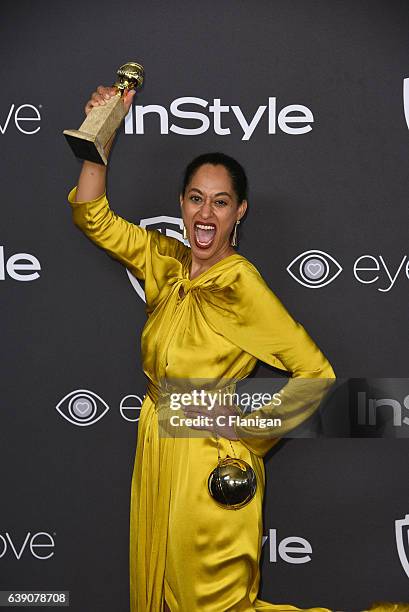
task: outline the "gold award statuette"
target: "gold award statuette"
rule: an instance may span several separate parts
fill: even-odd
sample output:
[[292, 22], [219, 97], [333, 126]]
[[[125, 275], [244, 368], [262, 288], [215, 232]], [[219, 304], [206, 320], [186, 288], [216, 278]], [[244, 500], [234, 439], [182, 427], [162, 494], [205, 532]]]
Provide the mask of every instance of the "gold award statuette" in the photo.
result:
[[125, 116], [125, 112], [122, 97], [124, 89], [141, 89], [144, 77], [144, 71], [143, 66], [135, 62], [128, 62], [119, 68], [117, 72], [117, 80], [113, 86], [118, 90], [116, 95], [107, 100], [105, 105], [93, 107], [78, 130], [64, 130], [64, 134], [76, 157], [86, 160], [106, 165], [108, 161], [104, 151], [105, 146], [119, 126]]

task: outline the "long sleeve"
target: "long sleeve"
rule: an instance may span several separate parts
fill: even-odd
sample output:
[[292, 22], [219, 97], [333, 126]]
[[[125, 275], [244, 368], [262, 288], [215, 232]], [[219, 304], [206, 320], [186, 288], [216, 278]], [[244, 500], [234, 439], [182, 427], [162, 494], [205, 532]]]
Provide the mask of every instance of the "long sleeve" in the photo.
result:
[[[242, 416], [240, 422], [235, 429], [242, 442], [257, 455], [264, 456], [271, 447], [282, 437], [312, 415], [334, 382], [335, 374], [332, 366], [301, 324], [293, 318], [277, 296], [273, 293], [256, 268], [251, 264], [246, 264], [237, 269], [224, 291], [219, 292], [215, 291], [210, 297], [209, 306], [206, 310], [205, 315], [215, 328], [223, 331], [223, 335], [245, 351], [263, 362], [291, 373], [292, 378], [280, 391], [281, 404], [277, 405], [275, 400], [260, 408]], [[256, 416], [263, 418], [282, 418], [281, 427], [263, 429], [257, 426], [248, 425]]]
[[123, 264], [139, 279], [145, 279], [146, 252], [149, 247], [150, 233], [144, 228], [127, 221], [116, 214], [111, 210], [105, 193], [98, 198], [90, 201], [79, 202], [75, 201], [77, 186], [68, 193], [68, 200], [71, 206], [73, 222], [91, 241], [104, 250], [112, 257]]
[[164, 234], [156, 229], [147, 229], [128, 221], [112, 211], [105, 192], [99, 197], [93, 200], [79, 202], [75, 201], [77, 186], [68, 193], [68, 201], [72, 210], [72, 218], [74, 223], [92, 242], [105, 251], [113, 258], [119, 261], [137, 278], [145, 281], [145, 291], [149, 304], [153, 303], [166, 279], [166, 272], [172, 264], [178, 266], [185, 256], [188, 249], [179, 239]]

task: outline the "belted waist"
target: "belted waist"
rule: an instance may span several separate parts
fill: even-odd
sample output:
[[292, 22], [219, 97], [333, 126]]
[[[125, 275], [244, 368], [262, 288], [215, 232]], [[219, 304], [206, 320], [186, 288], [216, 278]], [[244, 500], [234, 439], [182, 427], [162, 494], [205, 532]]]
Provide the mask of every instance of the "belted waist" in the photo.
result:
[[156, 403], [159, 395], [158, 390], [156, 386], [153, 381], [149, 380], [148, 382], [147, 391], [147, 395], [149, 396], [153, 403]]
[[[222, 383], [217, 386], [216, 381], [208, 379], [196, 379], [196, 384], [194, 379], [183, 379], [175, 380], [163, 379], [158, 383], [151, 380], [148, 381], [147, 394], [155, 405], [155, 409], [158, 411], [162, 408], [169, 407], [171, 395], [178, 394], [178, 398], [183, 394], [187, 394], [197, 392], [202, 397], [209, 394], [213, 396], [220, 393], [220, 398], [225, 394], [233, 394], [236, 389], [237, 381], [231, 381], [227, 384]], [[198, 380], [202, 381], [202, 384], [197, 384]]]

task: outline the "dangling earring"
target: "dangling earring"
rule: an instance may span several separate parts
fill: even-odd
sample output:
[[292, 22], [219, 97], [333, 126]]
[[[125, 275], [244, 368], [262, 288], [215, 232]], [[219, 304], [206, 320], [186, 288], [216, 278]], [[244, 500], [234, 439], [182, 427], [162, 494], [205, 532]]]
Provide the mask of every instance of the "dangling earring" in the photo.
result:
[[[187, 240], [187, 232], [186, 228], [184, 224], [183, 217], [182, 219], [183, 235], [183, 239], [186, 240]], [[181, 204], [181, 213], [183, 209], [183, 204]]]
[[237, 220], [235, 226], [233, 236], [231, 244], [233, 246], [237, 246], [237, 227], [240, 222], [240, 220]]

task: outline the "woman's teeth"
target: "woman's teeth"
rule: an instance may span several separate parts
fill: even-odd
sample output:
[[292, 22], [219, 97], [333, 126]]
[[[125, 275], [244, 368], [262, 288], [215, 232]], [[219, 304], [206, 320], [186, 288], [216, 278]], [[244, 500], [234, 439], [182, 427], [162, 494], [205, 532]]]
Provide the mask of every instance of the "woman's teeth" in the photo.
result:
[[198, 246], [210, 246], [213, 240], [216, 233], [216, 229], [214, 225], [197, 224], [194, 226], [195, 236], [196, 242]]

